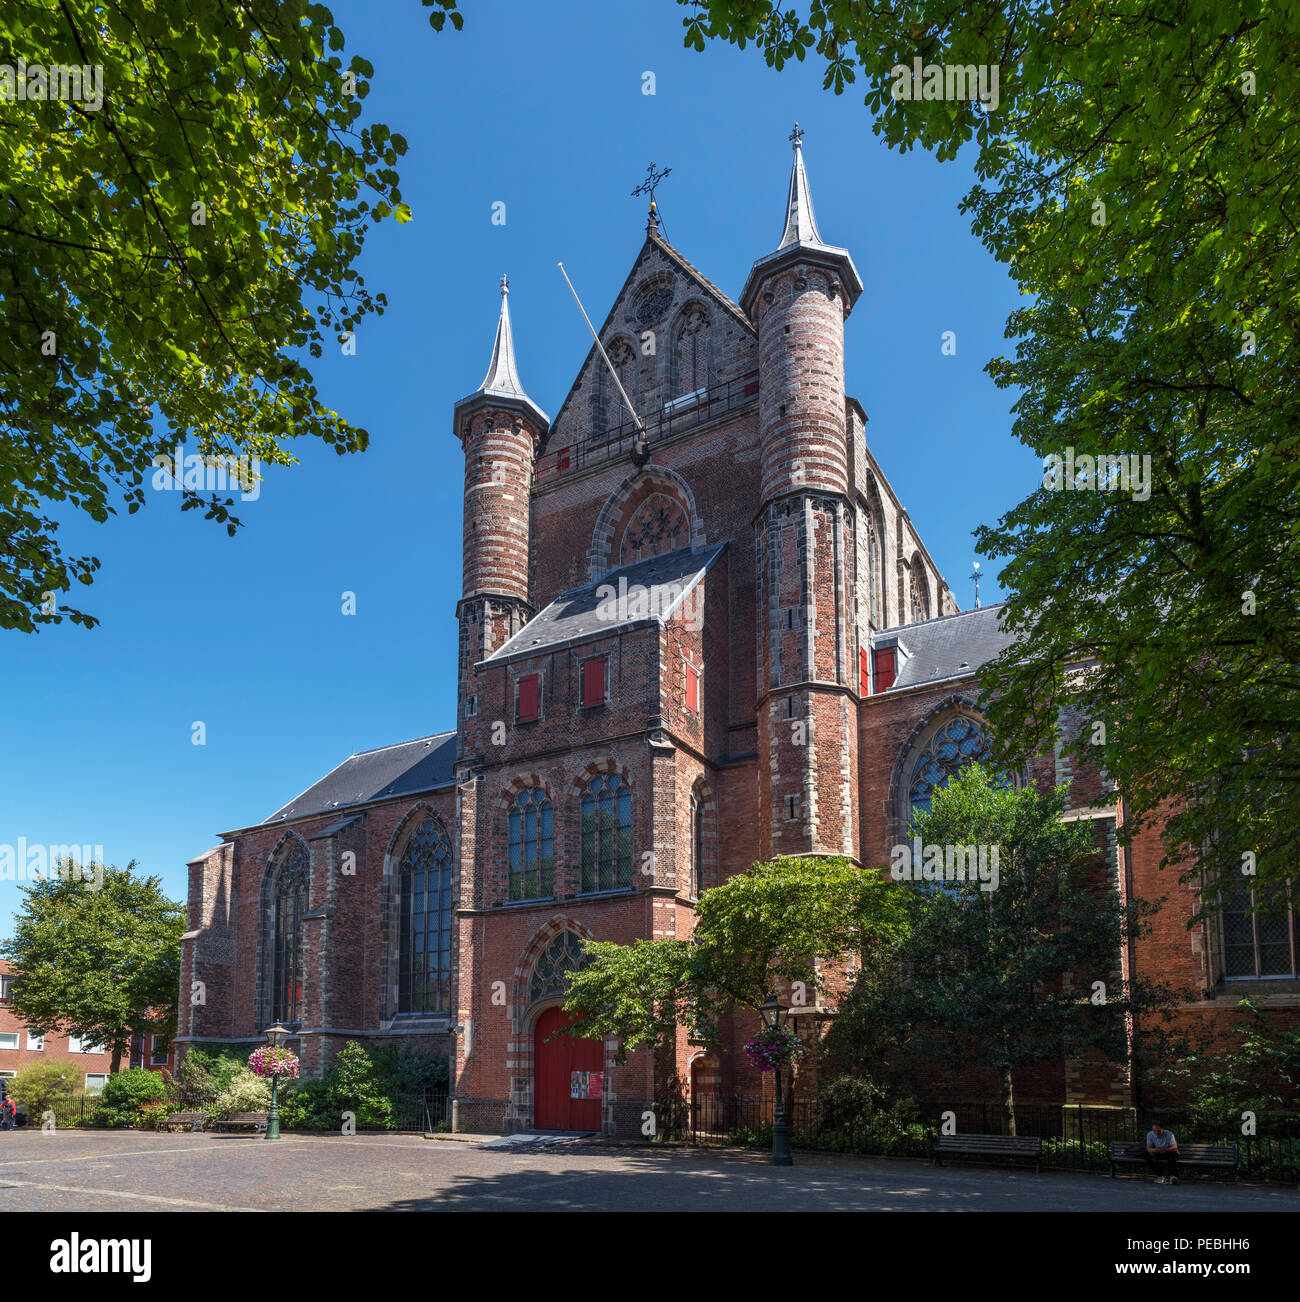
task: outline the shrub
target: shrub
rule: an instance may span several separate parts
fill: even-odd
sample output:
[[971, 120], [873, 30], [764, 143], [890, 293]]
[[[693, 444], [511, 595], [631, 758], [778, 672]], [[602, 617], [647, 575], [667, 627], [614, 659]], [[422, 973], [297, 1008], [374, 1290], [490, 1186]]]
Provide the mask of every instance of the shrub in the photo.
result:
[[895, 1100], [886, 1106], [883, 1090], [867, 1076], [843, 1075], [823, 1084], [817, 1098], [819, 1146], [854, 1151], [893, 1153], [912, 1151], [927, 1132], [917, 1124], [918, 1109], [914, 1100], [909, 1098]]
[[41, 1116], [45, 1111], [65, 1112], [73, 1106], [81, 1078], [65, 1063], [47, 1061], [35, 1063], [25, 1068], [7, 1082], [8, 1094], [27, 1111], [28, 1124], [39, 1124]]
[[441, 1092], [447, 1089], [449, 1078], [449, 1064], [446, 1056], [428, 1054], [418, 1050], [392, 1045], [384, 1045], [373, 1050], [370, 1055], [377, 1077], [387, 1093], [408, 1093]]
[[216, 1097], [207, 1110], [211, 1119], [222, 1120], [237, 1112], [267, 1112], [270, 1106], [271, 1088], [269, 1080], [257, 1076], [245, 1067]]
[[329, 1130], [340, 1124], [342, 1119], [337, 1117], [338, 1110], [333, 1103], [331, 1086], [325, 1081], [309, 1079], [299, 1081], [281, 1097], [279, 1105], [281, 1125], [286, 1129], [309, 1130]]
[[348, 1041], [339, 1054], [329, 1075], [331, 1101], [339, 1113], [346, 1111], [354, 1112], [357, 1126], [375, 1126], [388, 1127], [392, 1120], [392, 1104], [366, 1050], [357, 1041]]
[[143, 1068], [134, 1068], [111, 1075], [105, 1083], [93, 1116], [93, 1124], [98, 1127], [123, 1128], [138, 1126], [141, 1122], [146, 1106], [163, 1098], [166, 1093], [166, 1084], [158, 1074]]
[[177, 1110], [171, 1102], [164, 1101], [147, 1104], [143, 1107], [139, 1124], [141, 1129], [150, 1130], [162, 1130], [168, 1117]]
[[[249, 1051], [252, 1046], [247, 1044], [219, 1044], [190, 1048], [178, 1070], [178, 1083], [182, 1082], [183, 1073], [190, 1073], [185, 1079], [193, 1079], [201, 1084], [201, 1088], [193, 1091], [200, 1094], [224, 1092], [246, 1069]], [[207, 1079], [204, 1085], [198, 1074], [199, 1070], [203, 1072]], [[182, 1083], [182, 1088], [189, 1092], [188, 1087]]]

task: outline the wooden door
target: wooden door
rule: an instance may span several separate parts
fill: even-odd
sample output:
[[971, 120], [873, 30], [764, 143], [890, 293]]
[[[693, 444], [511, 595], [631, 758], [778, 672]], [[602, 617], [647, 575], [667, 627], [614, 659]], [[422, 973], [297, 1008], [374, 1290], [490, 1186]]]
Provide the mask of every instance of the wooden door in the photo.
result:
[[534, 1127], [538, 1129], [599, 1131], [601, 1127], [601, 1098], [603, 1094], [603, 1045], [599, 1040], [577, 1039], [568, 1036], [550, 1037], [571, 1023], [563, 1008], [551, 1008], [538, 1018], [534, 1034]]

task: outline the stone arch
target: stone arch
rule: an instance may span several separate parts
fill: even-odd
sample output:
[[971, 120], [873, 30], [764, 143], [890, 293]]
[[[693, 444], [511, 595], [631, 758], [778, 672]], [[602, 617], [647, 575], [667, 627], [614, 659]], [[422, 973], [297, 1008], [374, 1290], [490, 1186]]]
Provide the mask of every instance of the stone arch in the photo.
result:
[[419, 801], [408, 810], [390, 836], [383, 860], [381, 892], [381, 939], [380, 961], [380, 1020], [387, 1026], [397, 1017], [399, 1006], [398, 975], [400, 935], [400, 916], [399, 876], [396, 870], [409, 840], [428, 818], [433, 820], [447, 836], [450, 847], [451, 896], [453, 901], [459, 898], [459, 866], [458, 841], [454, 830], [443, 816], [426, 801]]
[[642, 504], [657, 493], [674, 502], [682, 511], [685, 528], [683, 544], [698, 550], [707, 545], [702, 521], [697, 510], [694, 495], [684, 478], [676, 471], [664, 466], [648, 465], [633, 472], [613, 491], [602, 506], [595, 526], [589, 558], [589, 579], [595, 581], [610, 570], [626, 563], [619, 557], [623, 536]]
[[294, 850], [301, 854], [305, 863], [306, 909], [310, 910], [311, 894], [311, 857], [309, 843], [295, 830], [285, 830], [268, 856], [263, 869], [259, 893], [259, 908], [258, 961], [255, 991], [255, 1004], [260, 1030], [271, 1025], [274, 1019], [273, 1012], [274, 990], [275, 902], [280, 876]]

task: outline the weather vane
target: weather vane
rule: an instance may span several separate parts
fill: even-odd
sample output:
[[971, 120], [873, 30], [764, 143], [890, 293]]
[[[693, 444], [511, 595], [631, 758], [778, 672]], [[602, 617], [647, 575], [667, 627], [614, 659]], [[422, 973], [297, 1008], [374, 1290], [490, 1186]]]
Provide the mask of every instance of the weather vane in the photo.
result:
[[973, 572], [970, 578], [974, 580], [975, 594], [975, 609], [980, 609], [981, 605], [979, 593], [979, 584], [981, 576], [980, 571], [980, 563], [975, 560]]
[[801, 139], [805, 133], [796, 120], [793, 130], [788, 138], [792, 143], [793, 148], [797, 149], [801, 147]]

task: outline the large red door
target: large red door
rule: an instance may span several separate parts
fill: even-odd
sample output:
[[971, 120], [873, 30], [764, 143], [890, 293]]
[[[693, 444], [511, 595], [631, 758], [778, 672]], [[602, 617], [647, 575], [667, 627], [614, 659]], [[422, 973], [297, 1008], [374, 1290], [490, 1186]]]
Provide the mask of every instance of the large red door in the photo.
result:
[[544, 1011], [536, 1023], [534, 1053], [534, 1126], [538, 1129], [598, 1131], [601, 1127], [601, 1097], [603, 1093], [603, 1044], [598, 1040], [578, 1039], [568, 1036], [550, 1037], [571, 1023], [563, 1009], [557, 1007]]

